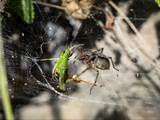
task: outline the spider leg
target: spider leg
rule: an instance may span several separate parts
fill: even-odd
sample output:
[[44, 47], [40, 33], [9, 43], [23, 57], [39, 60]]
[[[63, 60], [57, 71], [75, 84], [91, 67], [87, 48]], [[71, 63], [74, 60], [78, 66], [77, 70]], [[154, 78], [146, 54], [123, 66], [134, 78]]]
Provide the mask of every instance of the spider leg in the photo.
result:
[[92, 85], [90, 89], [90, 95], [93, 88], [96, 84], [97, 80], [98, 80], [99, 72], [99, 71], [95, 69], [93, 69], [97, 72], [96, 77], [93, 84]]
[[104, 49], [103, 48], [99, 48], [101, 49], [97, 49], [96, 51], [93, 52], [97, 54], [102, 54]]
[[79, 76], [86, 72], [86, 71], [90, 69], [90, 67], [88, 67], [86, 68], [81, 72], [78, 74], [74, 75], [71, 77], [69, 76], [66, 82], [68, 83], [68, 82], [72, 81], [79, 82], [84, 81], [82, 82], [90, 83], [80, 79]]
[[86, 68], [81, 72], [78, 74], [77, 73], [77, 77], [78, 77], [84, 73], [91, 68], [89, 67]]
[[114, 63], [112, 57], [107, 57], [111, 60], [112, 66], [115, 70], [119, 71], [120, 70], [116, 68]]
[[103, 53], [103, 51], [105, 49], [102, 48], [100, 49], [96, 50], [101, 52], [99, 53]]
[[79, 55], [77, 55], [74, 57], [73, 64], [75, 64], [79, 57]]

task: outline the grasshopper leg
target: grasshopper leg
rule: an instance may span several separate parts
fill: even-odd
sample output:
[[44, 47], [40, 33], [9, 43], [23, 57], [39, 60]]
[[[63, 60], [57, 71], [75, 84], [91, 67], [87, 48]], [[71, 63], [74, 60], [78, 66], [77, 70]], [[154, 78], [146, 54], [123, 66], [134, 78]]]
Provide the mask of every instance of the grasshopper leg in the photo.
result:
[[77, 55], [74, 57], [73, 64], [75, 64], [78, 59], [79, 55]]

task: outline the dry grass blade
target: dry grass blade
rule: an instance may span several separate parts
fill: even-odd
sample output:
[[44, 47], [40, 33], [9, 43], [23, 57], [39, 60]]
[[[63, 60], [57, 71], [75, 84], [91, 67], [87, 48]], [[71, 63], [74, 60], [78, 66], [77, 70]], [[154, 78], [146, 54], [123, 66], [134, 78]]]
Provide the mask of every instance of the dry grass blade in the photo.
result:
[[[143, 37], [133, 24], [128, 18], [122, 11], [114, 2], [110, 1], [108, 3], [115, 9], [126, 22], [129, 26], [134, 32], [137, 36], [139, 39], [140, 40], [144, 39], [143, 38]], [[160, 63], [156, 60], [151, 58], [143, 49], [140, 44], [137, 44], [139, 43], [135, 40], [131, 41], [133, 42], [138, 50], [142, 52], [145, 57], [149, 60], [152, 66], [154, 66], [154, 67], [158, 73], [160, 73], [160, 69], [159, 65]]]

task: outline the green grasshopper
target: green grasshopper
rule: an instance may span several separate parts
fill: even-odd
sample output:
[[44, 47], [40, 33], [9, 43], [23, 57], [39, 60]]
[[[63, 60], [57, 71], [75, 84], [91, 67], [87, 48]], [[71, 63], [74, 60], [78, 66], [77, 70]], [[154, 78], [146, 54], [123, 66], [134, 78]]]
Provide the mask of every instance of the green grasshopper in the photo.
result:
[[65, 84], [67, 83], [68, 73], [68, 65], [69, 57], [71, 56], [71, 52], [69, 48], [67, 48], [63, 50], [60, 55], [59, 59], [57, 60], [55, 65], [54, 66], [52, 74], [54, 79], [58, 80], [59, 82], [59, 86], [60, 90], [65, 91]]
[[59, 81], [59, 89], [63, 91], [65, 91], [65, 85], [73, 78], [69, 78], [68, 73], [68, 66], [69, 58], [72, 56], [74, 49], [80, 46], [82, 46], [82, 44], [78, 44], [80, 45], [76, 45], [70, 48], [66, 48], [61, 52], [59, 57], [54, 66], [52, 73], [53, 78]]

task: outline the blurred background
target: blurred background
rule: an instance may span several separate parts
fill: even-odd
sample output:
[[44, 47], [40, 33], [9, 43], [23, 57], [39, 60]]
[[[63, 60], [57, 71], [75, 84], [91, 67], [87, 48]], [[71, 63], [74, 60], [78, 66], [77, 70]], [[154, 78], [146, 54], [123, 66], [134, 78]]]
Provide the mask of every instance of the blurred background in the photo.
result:
[[[25, 17], [25, 13], [21, 12], [19, 3], [13, 0], [8, 1], [2, 0], [0, 3], [0, 12], [3, 17], [2, 21], [1, 32], [3, 43], [3, 50], [6, 69], [9, 88], [8, 90], [15, 119], [23, 120], [30, 119], [34, 120], [43, 119], [49, 120], [53, 119], [72, 119], [111, 120], [158, 120], [160, 117], [160, 70], [159, 63], [160, 55], [159, 51], [160, 39], [160, 35], [159, 31], [160, 27], [160, 9], [154, 0], [68, 0], [39, 0], [31, 1], [32, 6], [27, 6], [27, 4], [22, 4], [24, 9], [30, 18]], [[77, 83], [73, 82], [66, 84], [66, 92], [61, 92], [58, 88], [58, 81], [52, 79], [52, 70], [56, 61], [54, 60], [38, 61], [41, 59], [54, 58], [58, 58], [60, 53], [63, 49], [78, 44], [83, 44], [83, 48], [89, 51], [103, 48], [103, 54], [108, 57], [112, 57], [114, 64], [119, 71], [114, 70], [111, 63], [109, 70], [99, 70], [99, 74], [97, 84], [93, 89], [90, 95], [90, 89], [91, 85], [84, 82]], [[67, 74], [78, 74], [88, 66], [72, 57], [69, 60], [69, 64], [68, 68], [70, 72]], [[96, 76], [95, 70], [91, 69], [81, 75], [79, 78], [93, 84]], [[3, 106], [1, 102], [0, 107], [0, 119], [5, 119]], [[46, 79], [53, 87], [48, 87], [42, 86], [46, 83]], [[31, 7], [33, 12], [29, 11]], [[75, 64], [71, 62], [75, 60]], [[78, 52], [75, 49], [74, 53]], [[51, 88], [54, 88], [58, 93]]]

